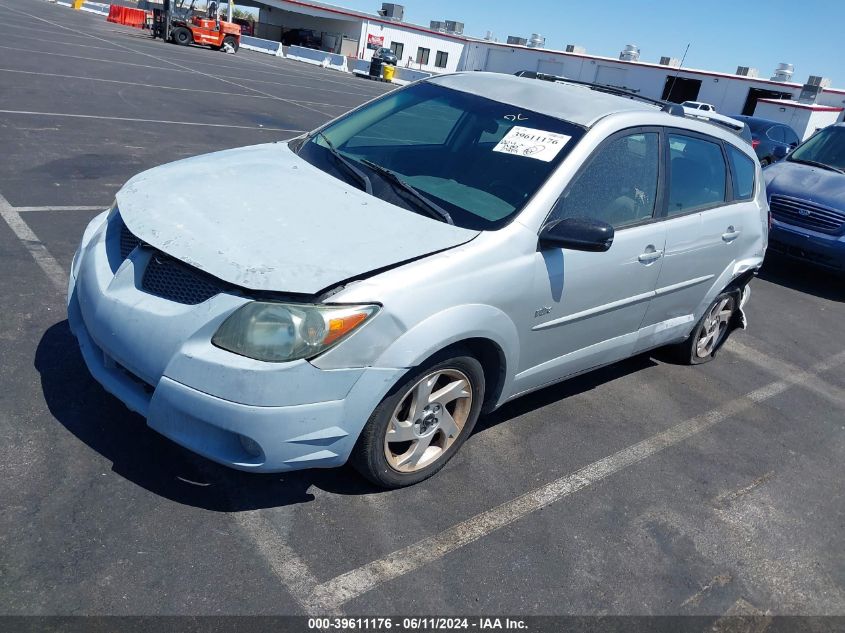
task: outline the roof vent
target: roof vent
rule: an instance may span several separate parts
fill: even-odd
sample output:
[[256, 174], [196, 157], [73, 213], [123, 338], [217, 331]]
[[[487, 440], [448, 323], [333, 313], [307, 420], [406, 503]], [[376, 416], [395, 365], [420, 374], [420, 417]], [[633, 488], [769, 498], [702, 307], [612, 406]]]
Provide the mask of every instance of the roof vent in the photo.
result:
[[527, 45], [527, 39], [522, 37], [514, 36], [507, 36], [507, 44], [525, 46]]
[[535, 48], [543, 48], [545, 45], [545, 38], [539, 34], [533, 33], [529, 39], [527, 43], [528, 47]]
[[794, 71], [794, 65], [787, 63], [779, 63], [771, 79], [773, 81], [791, 82]]
[[586, 48], [582, 46], [571, 44], [567, 44], [565, 51], [569, 53], [584, 54], [586, 53]]
[[404, 14], [404, 6], [402, 5], [391, 3], [382, 3], [382, 9], [378, 10], [378, 14], [390, 20], [400, 22], [403, 20]]
[[494, 41], [493, 31], [487, 30], [485, 36], [484, 35], [484, 40], [489, 41]]
[[638, 61], [640, 56], [640, 49], [636, 45], [632, 44], [627, 44], [623, 50], [620, 54], [619, 59], [626, 61]]
[[662, 56], [660, 59], [660, 65], [669, 66], [669, 67], [678, 68], [680, 67], [681, 63], [679, 59], [674, 57]]
[[751, 78], [755, 78], [759, 76], [759, 72], [756, 68], [750, 67], [738, 66], [737, 68], [736, 75], [743, 76]]

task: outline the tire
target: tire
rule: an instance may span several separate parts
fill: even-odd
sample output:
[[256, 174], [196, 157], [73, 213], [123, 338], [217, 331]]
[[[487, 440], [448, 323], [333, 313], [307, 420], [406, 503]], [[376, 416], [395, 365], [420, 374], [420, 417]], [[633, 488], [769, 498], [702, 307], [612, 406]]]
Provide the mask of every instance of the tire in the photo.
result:
[[231, 46], [236, 53], [239, 48], [239, 43], [237, 39], [233, 36], [226, 36], [223, 40], [221, 47], [223, 50], [227, 44]]
[[173, 30], [172, 37], [174, 42], [180, 45], [186, 46], [191, 44], [193, 40], [191, 32], [185, 28], [181, 27]]
[[705, 363], [713, 360], [733, 329], [741, 295], [741, 291], [733, 289], [720, 293], [710, 305], [688, 338], [684, 341], [675, 345], [670, 348], [676, 361], [688, 365], [696, 365]]
[[771, 164], [771, 160], [767, 157], [760, 160], [761, 167], [765, 167]]
[[[374, 484], [391, 489], [412, 485], [431, 477], [447, 463], [471, 433], [480, 414], [485, 394], [484, 371], [479, 361], [462, 348], [453, 348], [434, 357], [423, 365], [407, 374], [391, 391], [374, 410], [357, 441], [350, 458], [351, 465]], [[425, 398], [426, 404], [421, 411], [416, 404], [419, 397]]]

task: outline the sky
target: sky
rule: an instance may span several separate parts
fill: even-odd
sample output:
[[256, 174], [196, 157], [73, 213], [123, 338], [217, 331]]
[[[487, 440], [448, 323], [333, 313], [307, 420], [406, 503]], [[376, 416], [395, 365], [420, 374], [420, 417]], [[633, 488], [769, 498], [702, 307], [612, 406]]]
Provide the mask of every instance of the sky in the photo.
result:
[[[405, 8], [405, 21], [427, 26], [430, 20], [453, 20], [465, 22], [465, 34], [483, 37], [488, 29], [502, 43], [510, 34], [525, 37], [537, 32], [546, 37], [546, 47], [562, 51], [568, 43], [584, 46], [588, 53], [616, 57], [626, 44], [633, 43], [640, 47], [642, 61], [657, 62], [661, 56], [681, 58], [688, 43], [690, 48], [683, 66], [733, 73], [739, 65], [758, 68], [760, 77], [769, 78], [780, 61], [795, 65], [794, 80], [804, 83], [810, 74], [831, 78], [833, 87], [845, 88], [845, 58], [842, 46], [845, 42], [845, 0], [733, 0], [673, 0], [518, 0], [398, 0]], [[371, 13], [381, 8], [381, 0], [328, 0], [333, 4]]]

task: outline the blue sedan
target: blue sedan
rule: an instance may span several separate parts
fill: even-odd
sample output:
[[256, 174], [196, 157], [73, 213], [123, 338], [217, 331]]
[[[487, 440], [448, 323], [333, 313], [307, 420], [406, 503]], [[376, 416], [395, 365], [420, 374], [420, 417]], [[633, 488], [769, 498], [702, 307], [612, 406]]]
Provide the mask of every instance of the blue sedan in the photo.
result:
[[788, 157], [766, 168], [764, 172], [772, 218], [769, 250], [841, 272], [845, 272], [845, 123], [839, 123], [821, 130], [794, 150]]

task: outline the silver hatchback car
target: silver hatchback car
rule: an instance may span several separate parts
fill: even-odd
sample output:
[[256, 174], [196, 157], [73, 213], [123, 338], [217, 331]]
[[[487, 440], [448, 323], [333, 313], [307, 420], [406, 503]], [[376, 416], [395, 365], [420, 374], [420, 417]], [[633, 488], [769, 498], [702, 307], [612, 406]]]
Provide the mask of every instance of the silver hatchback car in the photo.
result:
[[197, 453], [234, 468], [258, 472], [338, 466], [348, 461], [375, 483], [392, 488], [418, 482], [439, 470], [466, 440], [481, 413], [552, 383], [657, 347], [670, 346], [684, 363], [710, 361], [733, 328], [742, 325], [748, 282], [763, 261], [768, 232], [768, 210], [760, 167], [749, 144], [713, 123], [684, 118], [683, 112], [594, 86], [485, 73], [442, 75], [392, 92], [299, 138], [192, 158], [150, 170], [131, 179], [117, 194], [114, 206], [90, 222], [73, 262], [68, 297], [69, 321], [93, 377], [157, 431]]

